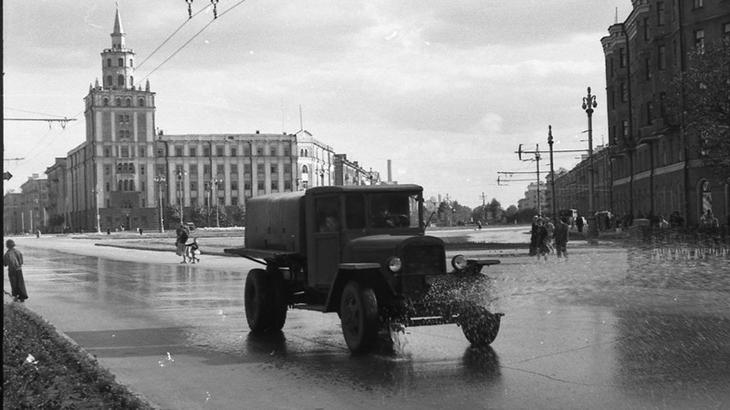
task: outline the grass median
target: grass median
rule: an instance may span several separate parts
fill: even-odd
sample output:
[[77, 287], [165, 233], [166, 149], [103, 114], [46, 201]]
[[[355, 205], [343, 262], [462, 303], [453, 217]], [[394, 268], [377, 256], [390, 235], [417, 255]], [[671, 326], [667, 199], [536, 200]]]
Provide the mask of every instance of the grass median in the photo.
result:
[[3, 409], [36, 408], [53, 408], [64, 409], [81, 408], [98, 409], [105, 408], [150, 409], [155, 408], [131, 392], [124, 386], [116, 382], [113, 375], [77, 346], [59, 334], [52, 325], [19, 304], [5, 302], [3, 312]]

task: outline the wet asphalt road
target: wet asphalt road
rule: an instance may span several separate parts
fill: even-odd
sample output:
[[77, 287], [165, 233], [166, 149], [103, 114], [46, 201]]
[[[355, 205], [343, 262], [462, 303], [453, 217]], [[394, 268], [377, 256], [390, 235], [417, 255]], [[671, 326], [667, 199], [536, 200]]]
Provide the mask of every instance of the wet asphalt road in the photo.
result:
[[[684, 248], [670, 247], [646, 250], [609, 247], [575, 249], [568, 261], [539, 261], [525, 257], [502, 257], [502, 264], [484, 269], [488, 277], [466, 289], [466, 296], [479, 299], [493, 311], [505, 312], [501, 330], [491, 349], [472, 349], [456, 325], [410, 328], [396, 340], [395, 346], [364, 357], [351, 357], [341, 334], [337, 315], [290, 309], [284, 332], [257, 338], [248, 333], [243, 310], [243, 282], [247, 271], [256, 265], [241, 258], [205, 257], [200, 265], [179, 265], [173, 254], [98, 248], [79, 240], [49, 239], [17, 241], [26, 258], [25, 274], [30, 296], [27, 304], [91, 353], [122, 382], [161, 408], [557, 408], [730, 408], [730, 260], [723, 250], [699, 258]], [[54, 248], [83, 254], [76, 255], [43, 248]]]

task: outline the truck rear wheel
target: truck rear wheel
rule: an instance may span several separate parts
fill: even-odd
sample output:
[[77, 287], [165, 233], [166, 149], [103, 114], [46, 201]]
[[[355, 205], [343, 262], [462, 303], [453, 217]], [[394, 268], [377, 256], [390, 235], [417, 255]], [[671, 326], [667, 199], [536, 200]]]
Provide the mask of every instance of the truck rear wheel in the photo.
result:
[[375, 293], [371, 288], [361, 286], [357, 281], [351, 281], [346, 284], [341, 297], [340, 308], [340, 315], [343, 333], [348, 348], [354, 353], [364, 353], [370, 350], [374, 344], [377, 338], [378, 326], [378, 310], [377, 299]]
[[493, 314], [483, 307], [470, 304], [461, 311], [457, 320], [457, 324], [461, 327], [464, 334], [468, 341], [475, 347], [486, 346], [490, 345], [496, 337], [499, 331], [502, 313]]
[[282, 272], [278, 269], [269, 275], [269, 288], [271, 292], [271, 324], [270, 328], [273, 330], [281, 330], [285, 324], [288, 306], [286, 287]]
[[269, 329], [272, 323], [271, 310], [268, 305], [270, 302], [270, 287], [268, 284], [268, 276], [265, 270], [259, 269], [253, 269], [249, 271], [246, 279], [244, 293], [244, 301], [246, 318], [249, 326], [252, 331], [261, 331]]

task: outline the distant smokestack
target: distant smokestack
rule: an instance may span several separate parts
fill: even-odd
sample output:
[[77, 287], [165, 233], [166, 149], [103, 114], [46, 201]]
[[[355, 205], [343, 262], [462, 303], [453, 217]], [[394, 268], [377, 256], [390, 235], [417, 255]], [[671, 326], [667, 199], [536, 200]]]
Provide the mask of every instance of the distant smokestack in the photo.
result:
[[387, 162], [387, 179], [388, 183], [392, 182], [392, 163], [390, 159], [388, 159]]

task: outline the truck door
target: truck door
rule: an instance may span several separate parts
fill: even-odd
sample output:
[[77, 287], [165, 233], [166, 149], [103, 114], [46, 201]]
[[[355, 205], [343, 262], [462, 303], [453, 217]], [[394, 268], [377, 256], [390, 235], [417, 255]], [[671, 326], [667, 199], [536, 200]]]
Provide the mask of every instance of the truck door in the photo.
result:
[[314, 204], [315, 218], [315, 223], [309, 261], [309, 269], [310, 285], [329, 287], [335, 277], [340, 261], [340, 236], [342, 228], [342, 215], [339, 195], [316, 197]]

